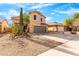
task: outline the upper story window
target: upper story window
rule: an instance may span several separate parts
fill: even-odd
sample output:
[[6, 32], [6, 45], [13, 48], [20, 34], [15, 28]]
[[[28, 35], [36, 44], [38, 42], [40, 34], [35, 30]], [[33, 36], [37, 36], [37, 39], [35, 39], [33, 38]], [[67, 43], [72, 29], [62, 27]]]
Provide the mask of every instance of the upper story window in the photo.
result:
[[41, 21], [41, 22], [45, 23], [45, 20], [42, 16]]
[[2, 26], [0, 23], [0, 28], [1, 30]]
[[36, 20], [36, 15], [34, 15], [34, 20]]
[[38, 16], [37, 15], [33, 15], [34, 20], [38, 20]]
[[41, 17], [41, 21], [42, 23], [42, 19]]

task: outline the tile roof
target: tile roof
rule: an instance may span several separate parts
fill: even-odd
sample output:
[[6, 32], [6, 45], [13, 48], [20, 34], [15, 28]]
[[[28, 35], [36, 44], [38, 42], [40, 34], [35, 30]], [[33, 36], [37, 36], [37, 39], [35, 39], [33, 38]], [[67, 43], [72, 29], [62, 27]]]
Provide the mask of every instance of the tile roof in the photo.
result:
[[19, 16], [15, 16], [11, 17], [12, 19], [13, 21], [15, 17], [15, 19], [20, 18], [20, 16]]
[[1, 23], [6, 20], [4, 19], [0, 19], [0, 23]]
[[46, 18], [41, 12], [37, 11], [33, 11], [29, 12], [29, 14], [33, 13], [37, 12], [36, 13], [40, 14], [40, 15], [45, 17]]
[[[36, 12], [36, 13], [40, 14], [40, 15], [45, 17], [46, 18], [41, 12], [35, 11], [31, 11], [33, 12], [29, 12], [29, 14]], [[21, 17], [19, 16], [14, 16], [10, 18], [12, 18], [12, 20], [19, 18]]]
[[50, 25], [63, 25], [63, 23], [53, 22], [51, 22], [46, 24]]

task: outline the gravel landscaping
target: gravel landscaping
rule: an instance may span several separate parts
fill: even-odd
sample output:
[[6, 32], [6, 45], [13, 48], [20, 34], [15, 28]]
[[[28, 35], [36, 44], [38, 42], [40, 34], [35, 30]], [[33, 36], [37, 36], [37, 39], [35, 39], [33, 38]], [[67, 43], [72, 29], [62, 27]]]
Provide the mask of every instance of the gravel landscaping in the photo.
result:
[[49, 50], [50, 49], [55, 47], [61, 44], [62, 44], [62, 43], [54, 41], [55, 40], [50, 40], [42, 38], [36, 37], [31, 37], [30, 39], [28, 38], [23, 37], [19, 38], [16, 38], [12, 40], [10, 40], [9, 35], [10, 34], [6, 34], [6, 35], [0, 38], [0, 55], [4, 55], [8, 56], [6, 55], [13, 56], [35, 56], [40, 54], [44, 52]]
[[[22, 42], [23, 42], [24, 45], [23, 47], [18, 43], [18, 41], [21, 42], [19, 39], [18, 41], [15, 40], [8, 40], [7, 38], [6, 40], [3, 39], [3, 40], [0, 40], [0, 55], [6, 55], [6, 56], [9, 55], [9, 56], [11, 55], [11, 56], [17, 56], [18, 55], [18, 56], [20, 55], [20, 56], [34, 56], [37, 55], [46, 51], [50, 49], [49, 47], [45, 47], [45, 46], [33, 42], [25, 39], [25, 38], [22, 38], [23, 40]], [[21, 39], [21, 38], [20, 38]], [[1, 42], [2, 41], [2, 42]]]

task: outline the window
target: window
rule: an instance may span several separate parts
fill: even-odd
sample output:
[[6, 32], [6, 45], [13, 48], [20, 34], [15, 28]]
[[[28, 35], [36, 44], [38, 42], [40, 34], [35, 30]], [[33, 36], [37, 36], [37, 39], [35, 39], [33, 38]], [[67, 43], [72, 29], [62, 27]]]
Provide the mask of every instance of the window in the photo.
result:
[[41, 18], [41, 22], [45, 23], [45, 21], [43, 17]]
[[41, 21], [42, 23], [42, 19], [41, 17]]
[[38, 16], [37, 15], [33, 15], [34, 20], [38, 20]]
[[34, 15], [34, 20], [36, 20], [36, 15]]
[[2, 27], [0, 23], [0, 25], [0, 30]]

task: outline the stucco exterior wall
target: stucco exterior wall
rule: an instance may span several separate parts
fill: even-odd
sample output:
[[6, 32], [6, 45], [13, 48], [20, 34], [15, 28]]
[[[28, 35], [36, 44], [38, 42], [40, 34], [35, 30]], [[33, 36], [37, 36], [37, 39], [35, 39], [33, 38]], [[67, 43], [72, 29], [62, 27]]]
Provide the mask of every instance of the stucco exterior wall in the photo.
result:
[[64, 31], [64, 26], [57, 26], [59, 27], [53, 26], [47, 26], [47, 32], [56, 32], [58, 27], [58, 31], [60, 32]]
[[[32, 33], [34, 32], [34, 26], [44, 26], [46, 25], [41, 25], [41, 23], [45, 23], [45, 17], [42, 16], [36, 12], [29, 14], [30, 19], [29, 28], [29, 32]], [[33, 16], [36, 15], [38, 16], [38, 19], [36, 20], [34, 20]], [[41, 22], [41, 18], [43, 18], [43, 22]]]
[[56, 27], [54, 26], [50, 26], [52, 27], [48, 27], [48, 32], [55, 31], [56, 31]]
[[60, 32], [64, 31], [64, 26], [58, 26], [58, 31]]
[[7, 22], [7, 21], [4, 20], [1, 24], [1, 28], [2, 26], [1, 31], [1, 32], [5, 32], [6, 31], [10, 28]]

